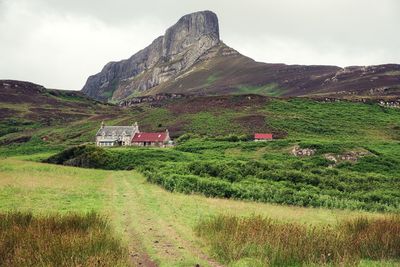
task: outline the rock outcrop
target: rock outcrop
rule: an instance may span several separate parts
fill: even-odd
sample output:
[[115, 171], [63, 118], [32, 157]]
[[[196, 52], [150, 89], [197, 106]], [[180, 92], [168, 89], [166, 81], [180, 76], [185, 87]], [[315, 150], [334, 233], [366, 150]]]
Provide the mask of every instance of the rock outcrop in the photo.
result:
[[190, 14], [183, 17], [174, 25], [167, 30], [164, 36], [160, 36], [147, 47], [126, 60], [108, 63], [100, 73], [89, 77], [82, 91], [89, 96], [99, 100], [116, 99], [121, 99], [135, 93], [137, 94], [167, 81], [177, 74], [190, 68], [205, 52], [219, 43], [219, 27], [217, 15], [210, 11], [203, 11]]
[[315, 155], [316, 151], [316, 149], [308, 148], [301, 148], [297, 145], [293, 147], [291, 151], [292, 155], [299, 157], [307, 157]]

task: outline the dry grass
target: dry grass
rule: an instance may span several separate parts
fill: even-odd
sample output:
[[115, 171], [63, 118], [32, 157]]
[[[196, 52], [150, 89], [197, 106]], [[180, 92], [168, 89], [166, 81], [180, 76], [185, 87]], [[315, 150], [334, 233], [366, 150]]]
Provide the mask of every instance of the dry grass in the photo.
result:
[[231, 216], [218, 216], [201, 222], [195, 229], [197, 234], [207, 240], [211, 247], [212, 254], [225, 263], [233, 263], [245, 259], [252, 259], [264, 266], [289, 266], [316, 265], [352, 266], [359, 264], [361, 260], [375, 260], [379, 261], [400, 260], [400, 217], [392, 217], [373, 219], [362, 217], [342, 222], [335, 226], [310, 226], [298, 223], [279, 223], [271, 219], [257, 216], [243, 218]]
[[0, 214], [0, 266], [128, 266], [127, 249], [114, 236], [106, 220], [94, 213], [90, 213], [86, 215], [77, 215], [34, 217], [31, 213], [10, 212]]

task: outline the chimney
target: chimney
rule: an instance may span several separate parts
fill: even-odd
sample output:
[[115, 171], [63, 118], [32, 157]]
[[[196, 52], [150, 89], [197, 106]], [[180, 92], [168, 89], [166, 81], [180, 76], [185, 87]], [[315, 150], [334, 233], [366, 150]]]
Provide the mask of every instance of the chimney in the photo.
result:
[[105, 125], [104, 121], [102, 121], [101, 124], [101, 129], [103, 129]]
[[139, 129], [138, 124], [136, 121], [133, 125], [133, 129], [134, 133], [139, 133], [140, 132]]

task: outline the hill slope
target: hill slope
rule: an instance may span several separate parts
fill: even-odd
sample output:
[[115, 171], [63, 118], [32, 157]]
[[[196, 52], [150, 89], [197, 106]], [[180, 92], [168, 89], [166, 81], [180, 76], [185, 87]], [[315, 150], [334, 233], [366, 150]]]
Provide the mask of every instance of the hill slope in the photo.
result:
[[167, 127], [174, 138], [186, 133], [195, 134], [208, 137], [227, 136], [231, 134], [240, 135], [251, 135], [255, 132], [272, 132], [277, 137], [306, 140], [324, 140], [330, 142], [351, 142], [364, 143], [389, 142], [397, 145], [400, 139], [400, 109], [382, 107], [375, 103], [366, 104], [346, 101], [334, 102], [298, 98], [292, 99], [279, 99], [256, 95], [194, 96], [139, 104], [124, 108], [94, 101], [75, 92], [49, 90], [34, 84], [16, 81], [0, 81], [0, 123], [1, 129], [0, 136], [1, 150], [7, 153], [32, 153], [45, 147], [52, 147], [57, 150], [70, 146], [93, 141], [96, 132], [102, 121], [109, 125], [129, 125], [137, 121], [143, 131], [164, 131]]
[[27, 151], [34, 152], [42, 146], [48, 145], [58, 147], [68, 144], [75, 144], [90, 141], [89, 139], [82, 138], [86, 131], [91, 131], [94, 123], [103, 120], [111, 120], [119, 116], [125, 116], [112, 106], [101, 103], [89, 98], [80, 92], [55, 90], [50, 90], [39, 85], [27, 82], [8, 80], [0, 80], [0, 145], [3, 147], [11, 146], [18, 154], [18, 147], [26, 147]]
[[184, 16], [174, 25], [167, 30], [164, 36], [159, 37], [150, 45], [126, 60], [108, 63], [100, 73], [89, 77], [82, 91], [92, 98], [104, 101], [117, 101], [136, 96], [166, 93], [204, 94], [208, 95], [252, 93], [273, 96], [334, 95], [337, 97], [345, 95], [382, 96], [400, 96], [400, 65], [392, 64], [373, 66], [357, 66], [342, 68], [334, 66], [310, 66], [260, 63], [242, 55], [222, 42], [219, 38], [219, 28], [217, 15], [209, 11], [203, 11]]

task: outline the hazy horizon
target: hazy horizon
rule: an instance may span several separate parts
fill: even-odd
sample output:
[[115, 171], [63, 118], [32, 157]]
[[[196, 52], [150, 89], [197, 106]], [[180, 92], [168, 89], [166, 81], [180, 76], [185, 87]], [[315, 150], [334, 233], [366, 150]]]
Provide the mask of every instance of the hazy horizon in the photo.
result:
[[400, 23], [400, 2], [395, 0], [386, 0], [371, 2], [359, 0], [328, 0], [324, 1], [312, 0], [298, 1], [294, 0], [272, 1], [251, 0], [239, 3], [226, 0], [214, 1], [186, 1], [181, 4], [178, 0], [164, 1], [158, 0], [136, 3], [129, 0], [116, 0], [112, 2], [87, 1], [25, 0], [0, 0], [0, 79], [26, 80], [51, 88], [81, 90], [88, 76], [99, 72], [107, 62], [125, 59], [147, 46], [185, 14], [203, 10], [211, 10], [219, 16], [221, 40], [241, 53], [258, 61], [273, 63], [350, 66], [355, 65], [370, 65], [392, 63], [400, 63], [400, 37], [397, 33], [397, 28]]

